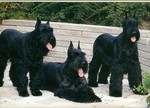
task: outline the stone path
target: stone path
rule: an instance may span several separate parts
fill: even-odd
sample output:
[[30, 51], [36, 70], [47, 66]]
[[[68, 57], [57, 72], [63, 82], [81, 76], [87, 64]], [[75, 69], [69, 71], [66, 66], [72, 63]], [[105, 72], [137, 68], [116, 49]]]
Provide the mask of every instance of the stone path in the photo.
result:
[[147, 108], [146, 102], [146, 98], [147, 96], [134, 95], [128, 86], [128, 82], [126, 78], [123, 81], [123, 97], [116, 98], [114, 97], [110, 97], [108, 94], [108, 89], [109, 91], [108, 85], [99, 85], [99, 87], [97, 88], [93, 88], [94, 92], [100, 97], [102, 98], [102, 103], [77, 103], [69, 101], [64, 99], [60, 99], [60, 98], [54, 96], [53, 93], [46, 91], [42, 91], [43, 95], [44, 96], [36, 97], [35, 97], [31, 95], [28, 97], [19, 97], [15, 87], [13, 87], [11, 82], [8, 76], [9, 67], [9, 63], [6, 69], [4, 81], [5, 82], [3, 87], [0, 87], [0, 108], [25, 108], [29, 107], [34, 108], [34, 107], [45, 108], [83, 108], [123, 108]]

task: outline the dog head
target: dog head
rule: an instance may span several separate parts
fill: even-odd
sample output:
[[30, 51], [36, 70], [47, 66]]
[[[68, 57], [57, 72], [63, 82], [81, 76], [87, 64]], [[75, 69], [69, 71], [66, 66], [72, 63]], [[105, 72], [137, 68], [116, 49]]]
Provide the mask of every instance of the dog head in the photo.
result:
[[127, 13], [125, 13], [125, 18], [123, 24], [123, 33], [126, 39], [127, 40], [133, 43], [138, 41], [140, 38], [140, 33], [138, 27], [138, 22], [136, 18], [135, 17], [135, 12], [133, 18], [129, 18], [127, 15]]
[[83, 77], [86, 72], [87, 74], [87, 69], [88, 65], [87, 61], [85, 57], [85, 53], [81, 51], [80, 44], [78, 41], [78, 48], [77, 49], [75, 48], [74, 47], [72, 43], [72, 42], [71, 40], [70, 45], [68, 49], [68, 54], [67, 63], [69, 67], [69, 71], [72, 72], [70, 74], [75, 77]]
[[37, 36], [36, 34], [37, 38], [37, 42], [38, 41], [40, 46], [43, 48], [43, 47], [47, 50], [49, 51], [50, 50], [56, 46], [56, 40], [53, 33], [53, 28], [50, 27], [49, 20], [46, 22], [48, 23], [42, 24], [40, 19], [38, 17], [37, 20], [35, 27], [35, 29]]

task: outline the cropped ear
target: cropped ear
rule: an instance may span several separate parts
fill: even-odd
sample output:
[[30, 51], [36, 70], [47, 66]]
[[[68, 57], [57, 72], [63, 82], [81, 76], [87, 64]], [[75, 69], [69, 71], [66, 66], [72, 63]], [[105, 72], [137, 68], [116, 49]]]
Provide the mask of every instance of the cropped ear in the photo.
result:
[[72, 41], [70, 41], [70, 45], [69, 45], [67, 53], [68, 53], [68, 57], [70, 54], [70, 52], [74, 47], [72, 43]]
[[41, 22], [42, 21], [38, 18], [37, 17], [37, 21], [35, 27], [36, 28], [38, 28], [40, 26]]
[[47, 24], [50, 25], [49, 21], [51, 20], [49, 20], [48, 19]]
[[127, 11], [125, 11], [125, 19], [128, 19]]
[[136, 9], [133, 14], [133, 18], [136, 18]]
[[70, 44], [68, 50], [72, 50], [74, 47], [72, 41], [70, 41]]
[[78, 49], [81, 50], [80, 45], [80, 41], [78, 41]]

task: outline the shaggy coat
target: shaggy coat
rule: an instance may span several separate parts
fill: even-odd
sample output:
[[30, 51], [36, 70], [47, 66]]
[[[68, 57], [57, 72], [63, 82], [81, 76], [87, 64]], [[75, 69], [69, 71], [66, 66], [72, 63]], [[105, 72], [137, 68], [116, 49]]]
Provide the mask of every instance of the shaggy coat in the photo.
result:
[[11, 65], [9, 73], [10, 78], [14, 86], [17, 86], [17, 89], [20, 96], [29, 96], [29, 94], [27, 90], [28, 80], [27, 76], [26, 76], [29, 71], [30, 73], [30, 87], [32, 95], [37, 96], [43, 95], [42, 94], [39, 90], [41, 79], [36, 75], [41, 73], [41, 65], [43, 61], [43, 58], [49, 51], [50, 50], [55, 47], [56, 43], [55, 36], [54, 38], [53, 31], [53, 27], [52, 29], [49, 25], [49, 21], [46, 22], [48, 23], [42, 24], [40, 20], [38, 18], [35, 26], [35, 30], [34, 30], [31, 32], [26, 33], [22, 33], [16, 30], [12, 29], [7, 29], [2, 32], [0, 36], [0, 86], [4, 85], [3, 84], [3, 80], [5, 68], [7, 64], [7, 62], [10, 58], [11, 64]]
[[[100, 83], [106, 84], [108, 83], [107, 79], [110, 73], [111, 73], [110, 80], [109, 91], [109, 95], [112, 96], [118, 97], [122, 96], [122, 82], [123, 76], [125, 73], [129, 73], [128, 74], [129, 85], [133, 92], [137, 94], [141, 94], [141, 93], [135, 90], [134, 87], [138, 87], [142, 82], [141, 68], [138, 56], [138, 51], [137, 42], [140, 38], [140, 33], [138, 27], [138, 23], [136, 18], [129, 18], [126, 14], [126, 17], [123, 23], [123, 32], [118, 35], [120, 36], [115, 37], [111, 35], [106, 33], [99, 36], [97, 38], [94, 43], [93, 48], [93, 57], [90, 63], [89, 70], [89, 75], [88, 80], [89, 80], [88, 84], [93, 87], [97, 87], [99, 82]], [[100, 72], [99, 74], [99, 70], [100, 68]], [[97, 80], [97, 76], [98, 74], [98, 78]]]
[[101, 99], [95, 95], [93, 91], [87, 84], [87, 83], [86, 79], [84, 75], [87, 71], [87, 62], [85, 57], [85, 53], [81, 51], [80, 47], [78, 45], [78, 49], [75, 49], [73, 46], [72, 41], [68, 49], [68, 55], [67, 60], [63, 63], [55, 63], [53, 62], [43, 63], [43, 77], [41, 74], [41, 76], [43, 79], [42, 89], [47, 90], [54, 92], [54, 95], [60, 97], [60, 98], [64, 98], [71, 101], [78, 102], [86, 102], [84, 103], [91, 102], [101, 102]]

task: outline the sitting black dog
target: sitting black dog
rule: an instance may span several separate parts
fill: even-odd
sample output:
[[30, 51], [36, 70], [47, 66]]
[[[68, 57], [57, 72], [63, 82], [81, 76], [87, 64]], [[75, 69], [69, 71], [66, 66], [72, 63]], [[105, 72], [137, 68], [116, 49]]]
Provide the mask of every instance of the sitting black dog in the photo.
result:
[[[132, 18], [128, 18], [127, 13], [124, 21], [123, 24], [123, 31], [119, 36], [115, 37], [109, 34], [103, 34], [101, 35], [95, 40], [93, 48], [93, 57], [90, 63], [89, 69], [89, 73], [88, 80], [89, 80], [88, 84], [93, 87], [97, 87], [98, 85], [97, 80], [97, 76], [100, 68], [100, 71], [98, 78], [98, 82], [101, 83], [106, 84], [108, 83], [107, 79], [110, 73], [111, 73], [110, 83], [109, 90], [109, 95], [112, 96], [118, 97], [122, 96], [122, 81], [124, 73], [128, 73], [128, 78], [130, 87], [136, 95], [137, 94], [143, 94], [139, 91], [133, 88], [140, 86], [138, 85], [142, 84], [142, 80], [141, 69], [139, 60], [138, 55], [138, 51], [137, 42], [140, 38], [140, 35], [138, 27], [138, 22], [135, 16]], [[101, 66], [101, 70], [100, 67], [100, 65]]]
[[41, 70], [41, 65], [43, 62], [43, 58], [51, 49], [55, 47], [56, 43], [55, 36], [54, 38], [53, 31], [53, 27], [52, 29], [49, 25], [49, 21], [46, 22], [48, 23], [42, 24], [40, 19], [37, 18], [37, 21], [35, 26], [35, 30], [34, 30], [31, 32], [26, 33], [22, 33], [16, 30], [12, 29], [7, 29], [2, 32], [0, 36], [0, 86], [4, 85], [3, 84], [4, 71], [7, 64], [7, 62], [10, 58], [11, 63], [10, 74], [9, 72], [10, 79], [11, 79], [14, 86], [17, 86], [17, 88], [19, 95], [25, 97], [25, 96], [29, 96], [29, 94], [27, 90], [28, 80], [27, 76], [26, 76], [29, 71], [30, 73], [30, 87], [32, 95], [37, 96], [39, 96], [43, 94], [40, 92], [40, 88], [41, 80], [38, 76], [37, 74], [40, 74]]
[[64, 98], [71, 101], [78, 102], [86, 102], [84, 103], [91, 102], [101, 102], [101, 99], [95, 95], [93, 91], [87, 84], [87, 83], [86, 79], [84, 75], [87, 71], [88, 64], [85, 57], [85, 53], [81, 51], [80, 47], [78, 44], [78, 49], [75, 49], [73, 46], [72, 42], [70, 42], [70, 45], [68, 49], [68, 56], [67, 60], [63, 63], [55, 63], [53, 62], [43, 63], [43, 75], [40, 76], [43, 78], [44, 84], [40, 84], [43, 85], [42, 88], [42, 89], [47, 90], [54, 92], [54, 95], [60, 97], [60, 98]]

